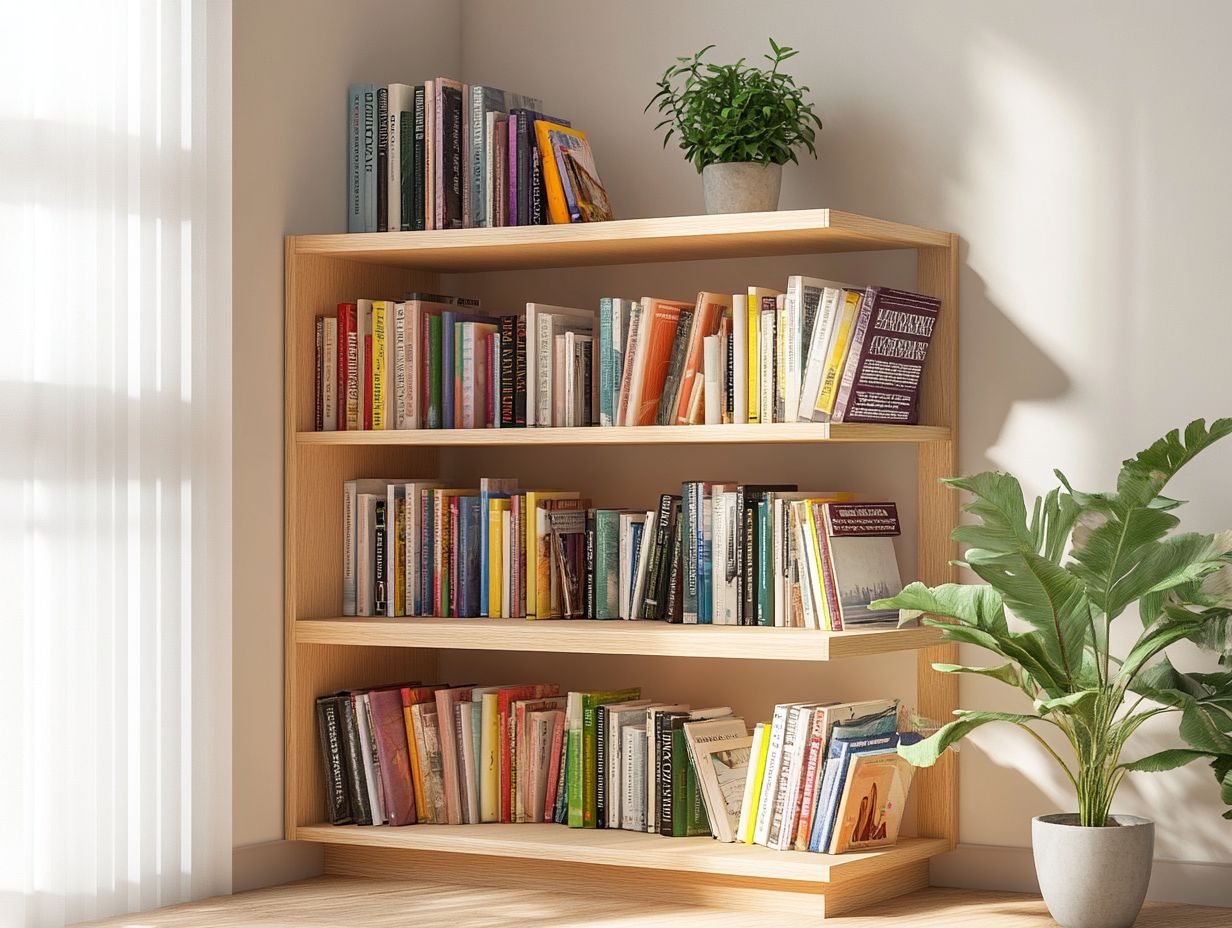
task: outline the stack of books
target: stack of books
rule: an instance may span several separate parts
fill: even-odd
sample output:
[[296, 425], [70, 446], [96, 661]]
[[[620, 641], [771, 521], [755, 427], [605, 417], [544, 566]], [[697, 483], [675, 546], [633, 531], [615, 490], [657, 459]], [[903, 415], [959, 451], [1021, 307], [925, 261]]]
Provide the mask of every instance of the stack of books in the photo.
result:
[[941, 303], [933, 297], [880, 287], [859, 288], [793, 275], [783, 291], [750, 286], [747, 293], [724, 294], [701, 290], [692, 303], [647, 296], [640, 299], [602, 298], [594, 309], [529, 303], [515, 311], [490, 316], [474, 299], [411, 292], [401, 301], [359, 299], [316, 319], [316, 430], [562, 427], [819, 422], [918, 423], [921, 378]]
[[902, 584], [893, 541], [901, 531], [895, 502], [858, 502], [849, 491], [801, 491], [794, 485], [759, 485], [711, 481], [685, 481], [678, 493], [664, 492], [648, 510], [593, 508], [579, 491], [523, 488], [514, 478], [483, 478], [477, 487], [447, 487], [438, 482], [409, 479], [358, 479], [345, 482], [343, 498], [343, 615], [659, 620], [673, 623], [797, 627], [837, 631], [898, 620], [898, 611], [872, 609], [871, 602], [900, 593]]
[[352, 85], [348, 91], [348, 158], [347, 203], [349, 232], [410, 231], [600, 221], [613, 218], [585, 132], [572, 128], [568, 120], [545, 115], [541, 100], [489, 86], [472, 85], [447, 78], [437, 78], [420, 84]]
[[894, 753], [899, 741], [916, 737], [897, 733], [897, 702], [890, 700], [840, 704], [784, 704], [776, 707], [772, 722], [756, 725], [753, 735], [729, 707], [696, 708], [643, 698], [640, 688], [562, 693], [558, 684], [487, 685], [408, 684], [322, 696], [316, 703], [329, 818], [332, 824], [387, 825], [555, 822], [575, 828], [621, 829], [675, 837], [712, 835], [723, 842], [757, 843], [773, 848], [835, 853], [895, 844], [911, 779], [911, 768]]

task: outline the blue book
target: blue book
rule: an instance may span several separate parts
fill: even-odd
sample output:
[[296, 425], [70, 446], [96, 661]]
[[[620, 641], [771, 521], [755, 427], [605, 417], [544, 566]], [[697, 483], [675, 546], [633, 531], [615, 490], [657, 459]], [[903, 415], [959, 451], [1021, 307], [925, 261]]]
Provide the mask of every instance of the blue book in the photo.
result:
[[613, 426], [613, 383], [614, 361], [612, 326], [612, 298], [600, 298], [599, 321], [599, 374], [600, 426]]
[[457, 538], [458, 548], [455, 552], [458, 572], [458, 588], [456, 592], [457, 615], [463, 617], [473, 617], [478, 615], [479, 552], [478, 548], [480, 503], [478, 496], [459, 496], [458, 501], [458, 517]]
[[696, 483], [691, 481], [683, 483], [680, 517], [681, 521], [682, 557], [682, 621], [686, 624], [696, 624], [698, 620], [698, 591], [696, 565], [696, 549], [694, 537], [694, 526], [696, 521], [695, 496]]
[[508, 499], [518, 488], [517, 478], [481, 478], [479, 487], [480, 515], [479, 529], [480, 539], [479, 616], [489, 616], [489, 501], [493, 499]]
[[889, 734], [863, 738], [850, 739], [836, 736], [832, 738], [817, 799], [817, 807], [808, 849], [814, 852], [827, 852], [832, 834], [839, 799], [851, 756], [858, 754], [888, 753], [897, 749], [898, 734]]
[[361, 85], [362, 103], [361, 144], [361, 156], [363, 223], [362, 231], [369, 232], [377, 231], [377, 89], [375, 84]]
[[347, 231], [351, 233], [364, 232], [364, 178], [362, 170], [363, 157], [364, 109], [364, 91], [368, 85], [354, 84], [348, 87], [348, 108], [347, 193]]

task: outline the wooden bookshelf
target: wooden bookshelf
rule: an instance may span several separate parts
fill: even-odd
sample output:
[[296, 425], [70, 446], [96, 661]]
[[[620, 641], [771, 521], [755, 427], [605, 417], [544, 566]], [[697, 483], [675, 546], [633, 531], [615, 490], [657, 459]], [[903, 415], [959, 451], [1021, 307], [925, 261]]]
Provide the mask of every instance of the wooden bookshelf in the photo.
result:
[[398, 619], [341, 617], [329, 619], [300, 619], [295, 626], [295, 641], [300, 644], [404, 647], [408, 648], [544, 652], [820, 662], [922, 648], [940, 642], [940, 633], [934, 628], [878, 628], [833, 632], [794, 628], [754, 628], [710, 625], [690, 626], [653, 621], [600, 621], [403, 617]]
[[[954, 580], [949, 530], [957, 520], [956, 497], [936, 482], [956, 471], [957, 381], [957, 238], [949, 233], [828, 210], [803, 211], [633, 220], [588, 225], [292, 237], [286, 239], [285, 373], [285, 836], [324, 844], [329, 872], [385, 875], [448, 871], [499, 886], [535, 878], [544, 861], [571, 879], [619, 881], [626, 892], [800, 916], [832, 915], [928, 884], [928, 858], [953, 848], [957, 829], [956, 766], [952, 757], [915, 775], [915, 834], [889, 850], [836, 857], [616, 831], [575, 830], [556, 825], [337, 827], [324, 825], [324, 794], [313, 703], [320, 694], [401, 679], [436, 679], [443, 653], [464, 660], [484, 652], [593, 655], [612, 661], [646, 655], [682, 662], [702, 658], [782, 663], [784, 669], [860, 657], [871, 668], [879, 655], [916, 650], [915, 709], [928, 718], [945, 719], [957, 705], [957, 681], [931, 670], [933, 661], [956, 661], [956, 650], [930, 629], [871, 629], [837, 633], [799, 629], [669, 625], [662, 623], [415, 618], [397, 619], [339, 618], [338, 544], [343, 480], [392, 473], [411, 478], [441, 477], [442, 456], [541, 447], [557, 458], [573, 448], [608, 446], [613, 454], [635, 455], [648, 446], [660, 461], [688, 446], [778, 446], [806, 456], [827, 444], [914, 446], [917, 577], [931, 584]], [[886, 250], [915, 251], [917, 289], [943, 300], [923, 383], [921, 426], [790, 424], [671, 427], [314, 433], [314, 317], [363, 294], [439, 291], [444, 274]], [[641, 680], [652, 695], [655, 680]]]

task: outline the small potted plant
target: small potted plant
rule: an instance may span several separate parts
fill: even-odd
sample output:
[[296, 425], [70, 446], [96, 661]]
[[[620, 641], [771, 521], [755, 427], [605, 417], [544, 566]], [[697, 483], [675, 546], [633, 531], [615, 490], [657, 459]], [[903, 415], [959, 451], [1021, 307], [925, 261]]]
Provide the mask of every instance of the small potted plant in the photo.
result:
[[[1008, 722], [1026, 730], [1061, 766], [1075, 793], [1077, 812], [1038, 816], [1032, 823], [1033, 850], [1041, 891], [1053, 917], [1064, 928], [1122, 928], [1133, 923], [1145, 897], [1152, 864], [1154, 827], [1150, 819], [1112, 813], [1115, 794], [1126, 773], [1167, 771], [1198, 760], [1210, 765], [1225, 803], [1232, 805], [1232, 672], [1181, 672], [1164, 653], [1172, 644], [1186, 640], [1219, 654], [1220, 665], [1232, 664], [1232, 534], [1172, 533], [1180, 522], [1174, 512], [1182, 503], [1161, 494], [1182, 465], [1232, 430], [1232, 419], [1219, 419], [1208, 430], [1201, 419], [1171, 433], [1123, 464], [1114, 492], [1080, 492], [1057, 470], [1060, 485], [1028, 507], [1017, 478], [999, 472], [945, 481], [975, 498], [963, 508], [976, 519], [955, 529], [952, 538], [968, 546], [964, 562], [984, 584], [909, 585], [898, 596], [872, 604], [879, 608], [901, 608], [904, 622], [929, 613], [924, 622], [944, 630], [947, 640], [979, 646], [997, 656], [994, 666], [933, 665], [940, 672], [981, 674], [1021, 691], [1029, 703], [1022, 712], [956, 711], [958, 717], [921, 742], [899, 749], [912, 764], [930, 767], [950, 745], [988, 722]], [[1171, 713], [1179, 715], [1179, 735], [1186, 745], [1127, 760], [1121, 755], [1132, 735], [1145, 721]], [[1137, 612], [1142, 630], [1126, 653], [1114, 656], [1110, 644], [1112, 625]], [[1069, 747], [1059, 753], [1040, 733], [1051, 728]]]
[[664, 148], [674, 136], [689, 160], [701, 174], [707, 214], [777, 210], [781, 181], [781, 166], [788, 161], [796, 163], [798, 147], [816, 157], [815, 132], [823, 127], [811, 104], [803, 98], [809, 87], [797, 85], [791, 76], [779, 70], [781, 64], [798, 53], [770, 39], [769, 70], [746, 64], [743, 58], [731, 65], [716, 65], [702, 60], [714, 46], [708, 46], [691, 57], [681, 57], [665, 71], [646, 110], [654, 106], [666, 117], [654, 129], [665, 129]]

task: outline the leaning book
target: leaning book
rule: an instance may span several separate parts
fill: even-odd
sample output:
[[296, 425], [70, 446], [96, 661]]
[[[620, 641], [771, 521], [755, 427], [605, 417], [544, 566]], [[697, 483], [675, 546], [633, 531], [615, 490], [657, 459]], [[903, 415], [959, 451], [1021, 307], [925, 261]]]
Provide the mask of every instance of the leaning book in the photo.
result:
[[724, 718], [684, 723], [683, 729], [691, 760], [695, 770], [712, 833], [719, 841], [731, 843], [735, 842], [748, 773], [753, 739], [741, 718]]

